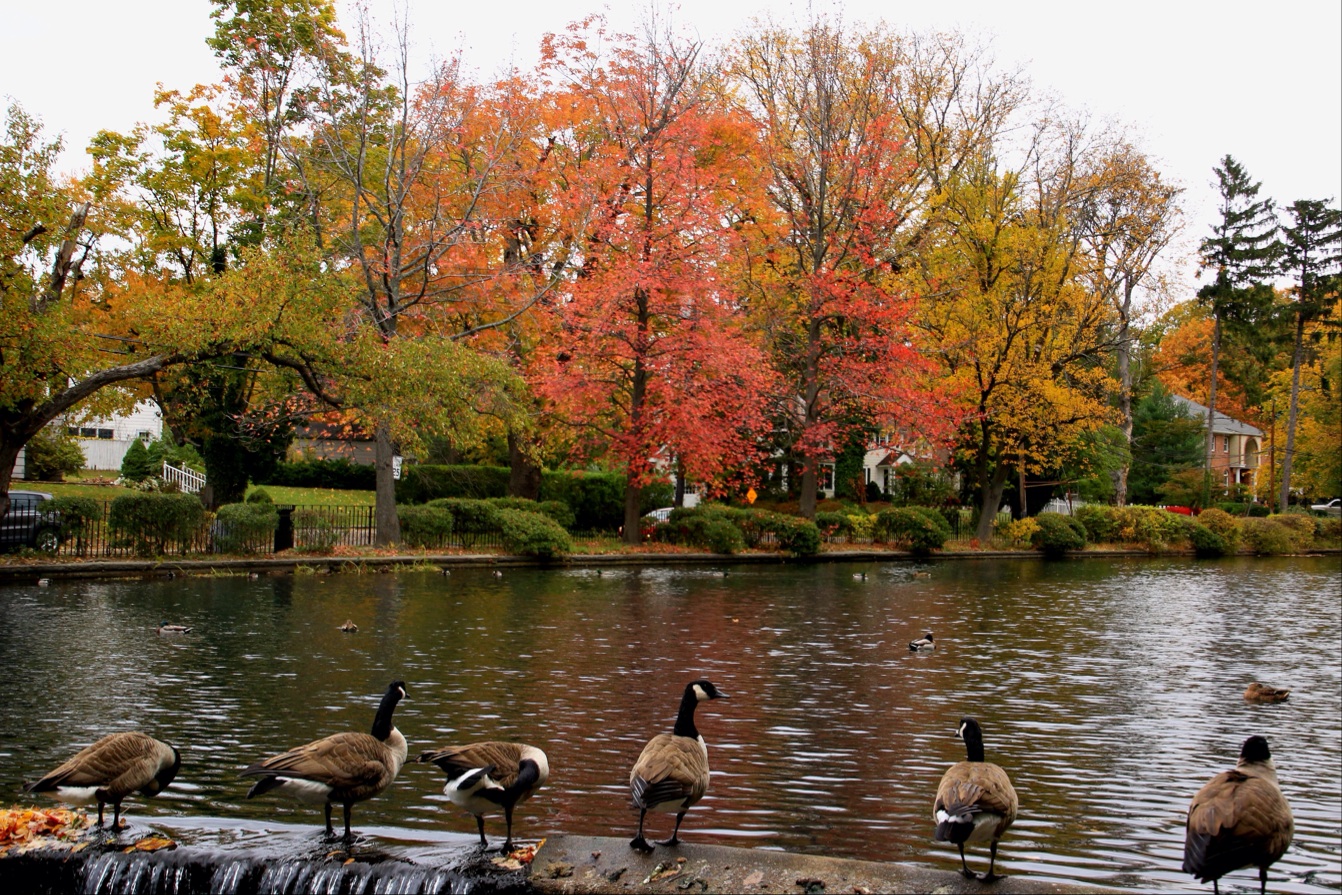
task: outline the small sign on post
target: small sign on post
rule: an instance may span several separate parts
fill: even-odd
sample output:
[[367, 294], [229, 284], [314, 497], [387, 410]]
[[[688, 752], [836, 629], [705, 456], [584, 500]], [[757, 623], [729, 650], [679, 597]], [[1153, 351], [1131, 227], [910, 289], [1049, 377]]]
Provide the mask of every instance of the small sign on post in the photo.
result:
[[392, 465], [393, 479], [398, 481], [401, 477], [402, 465], [402, 457], [398, 455], [394, 455], [392, 459]]

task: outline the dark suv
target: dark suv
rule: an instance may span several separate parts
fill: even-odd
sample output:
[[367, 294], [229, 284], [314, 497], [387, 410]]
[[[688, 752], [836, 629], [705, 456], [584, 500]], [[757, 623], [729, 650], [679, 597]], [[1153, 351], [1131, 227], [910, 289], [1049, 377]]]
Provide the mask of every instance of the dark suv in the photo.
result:
[[50, 493], [32, 491], [9, 491], [10, 505], [8, 511], [0, 521], [0, 553], [26, 547], [49, 553], [55, 552], [60, 546], [60, 517], [42, 506], [53, 499]]

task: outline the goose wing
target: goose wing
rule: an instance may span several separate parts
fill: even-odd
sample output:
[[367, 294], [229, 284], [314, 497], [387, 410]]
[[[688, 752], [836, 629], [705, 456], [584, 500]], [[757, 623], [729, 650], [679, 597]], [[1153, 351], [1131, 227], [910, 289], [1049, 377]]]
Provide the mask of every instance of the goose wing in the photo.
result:
[[697, 739], [669, 734], [662, 734], [653, 738], [644, 749], [631, 772], [630, 779], [631, 792], [636, 806], [647, 808], [660, 804], [683, 801], [687, 805], [697, 802], [706, 792], [709, 781], [709, 770], [705, 746]]
[[46, 792], [62, 787], [99, 787], [119, 796], [150, 785], [164, 767], [164, 762], [171, 766], [173, 759], [171, 747], [145, 734], [137, 732], [124, 732], [105, 736], [79, 752], [42, 779], [25, 787], [30, 792]]
[[1288, 803], [1278, 787], [1272, 781], [1231, 769], [1214, 777], [1194, 796], [1188, 812], [1183, 869], [1204, 881], [1218, 878], [1231, 871], [1249, 865], [1264, 866], [1276, 861], [1287, 850], [1293, 835], [1293, 819]]
[[334, 790], [360, 790], [370, 788], [381, 789], [390, 784], [399, 769], [385, 744], [371, 735], [362, 733], [340, 733], [306, 744], [253, 765], [241, 772], [242, 776], [279, 776], [308, 780], [328, 785]]
[[1018, 810], [1018, 798], [1006, 773], [997, 765], [986, 762], [961, 762], [951, 767], [944, 775], [938, 790], [934, 805], [934, 815], [943, 810], [950, 816], [991, 812], [1001, 815], [1005, 821], [1003, 829], [1014, 821]]

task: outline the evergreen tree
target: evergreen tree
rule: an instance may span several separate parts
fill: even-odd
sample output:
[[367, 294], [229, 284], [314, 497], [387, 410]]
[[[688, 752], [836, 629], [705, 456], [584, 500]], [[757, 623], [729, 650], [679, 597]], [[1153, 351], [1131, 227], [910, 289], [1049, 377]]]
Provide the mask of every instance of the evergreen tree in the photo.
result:
[[152, 466], [148, 450], [142, 441], [136, 437], [132, 442], [123, 459], [120, 469], [120, 475], [123, 480], [129, 483], [138, 484], [155, 475], [157, 471]]
[[1181, 473], [1199, 467], [1203, 458], [1203, 421], [1190, 417], [1161, 384], [1156, 382], [1150, 394], [1141, 400], [1134, 409], [1131, 465], [1128, 482], [1130, 502], [1136, 504], [1153, 504], [1158, 502], [1162, 485]]
[[[1213, 447], [1212, 423], [1216, 405], [1218, 368], [1223, 330], [1227, 321], [1249, 326], [1266, 315], [1272, 293], [1263, 284], [1276, 274], [1280, 249], [1276, 236], [1278, 227], [1272, 201], [1257, 198], [1262, 183], [1252, 181], [1243, 167], [1228, 154], [1214, 170], [1219, 185], [1221, 220], [1213, 226], [1213, 234], [1200, 244], [1201, 269], [1214, 272], [1214, 280], [1198, 291], [1198, 299], [1211, 310], [1214, 322], [1204, 460], [1206, 491], [1210, 491], [1210, 465]], [[1209, 499], [1209, 493], [1204, 493], [1204, 505]]]
[[1312, 321], [1326, 317], [1333, 307], [1342, 279], [1342, 210], [1328, 207], [1328, 200], [1296, 200], [1289, 209], [1294, 225], [1282, 227], [1283, 240], [1281, 245], [1282, 271], [1295, 279], [1294, 331], [1292, 365], [1292, 381], [1278, 511], [1285, 512], [1288, 505], [1297, 421], [1301, 363], [1303, 359], [1305, 326]]

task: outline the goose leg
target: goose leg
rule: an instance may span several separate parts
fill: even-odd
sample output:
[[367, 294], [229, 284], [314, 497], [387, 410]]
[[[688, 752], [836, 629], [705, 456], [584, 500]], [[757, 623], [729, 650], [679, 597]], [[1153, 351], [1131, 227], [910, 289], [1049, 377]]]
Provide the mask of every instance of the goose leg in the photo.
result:
[[1260, 895], [1265, 895], [1266, 889], [1267, 873], [1267, 869], [1265, 866], [1259, 868], [1260, 884]]
[[669, 839], [657, 842], [656, 844], [669, 847], [673, 847], [679, 845], [678, 834], [679, 827], [685, 815], [684, 811], [677, 814], [673, 834]]
[[995, 840], [991, 843], [990, 850], [990, 866], [986, 875], [981, 878], [981, 882], [990, 883], [1002, 878], [994, 873], [996, 849], [997, 849], [997, 841]]
[[505, 842], [502, 848], [502, 852], [506, 854], [512, 851], [513, 847], [513, 842], [511, 834], [512, 822], [512, 806], [505, 806], [504, 809], [507, 832]]
[[344, 839], [347, 840], [351, 839], [351, 825], [352, 803], [346, 803], [343, 805], [344, 825]]
[[113, 830], [122, 830], [122, 825], [120, 821], [120, 802], [113, 802], [114, 812]]
[[330, 802], [326, 802], [324, 807], [325, 817], [325, 835], [329, 837], [334, 837], [334, 832], [331, 820], [332, 806]]
[[978, 879], [977, 875], [968, 868], [965, 858], [964, 851], [964, 847], [963, 843], [958, 843], [958, 846], [962, 863], [962, 875], [970, 879]]
[[487, 848], [488, 842], [484, 830], [484, 823], [482, 815], [476, 815], [475, 817], [477, 821], [478, 831], [480, 839], [480, 845], [482, 849]]
[[637, 836], [630, 842], [630, 846], [636, 850], [645, 853], [649, 853], [653, 850], [644, 837], [643, 831], [646, 814], [646, 809], [640, 809], [640, 816]]
[[98, 803], [98, 819], [97, 824], [101, 827], [104, 823], [104, 802], [100, 801]]

